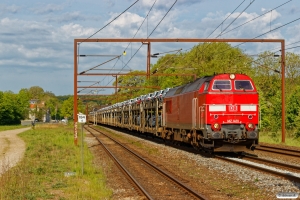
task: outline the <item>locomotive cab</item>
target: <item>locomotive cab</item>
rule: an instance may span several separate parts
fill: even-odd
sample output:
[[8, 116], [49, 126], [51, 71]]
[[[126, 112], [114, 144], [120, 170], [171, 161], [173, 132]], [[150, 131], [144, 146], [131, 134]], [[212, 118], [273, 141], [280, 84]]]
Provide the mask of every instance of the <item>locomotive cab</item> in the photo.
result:
[[204, 85], [203, 91], [199, 93], [200, 99], [204, 99], [201, 106], [205, 107], [206, 115], [204, 136], [209, 140], [214, 140], [214, 151], [235, 151], [239, 149], [239, 145], [234, 145], [235, 149], [231, 149], [233, 148], [232, 144], [240, 144], [241, 146], [253, 149], [258, 142], [258, 126], [259, 116], [258, 93], [252, 81], [248, 76], [240, 74], [222, 74], [214, 77], [208, 84]]

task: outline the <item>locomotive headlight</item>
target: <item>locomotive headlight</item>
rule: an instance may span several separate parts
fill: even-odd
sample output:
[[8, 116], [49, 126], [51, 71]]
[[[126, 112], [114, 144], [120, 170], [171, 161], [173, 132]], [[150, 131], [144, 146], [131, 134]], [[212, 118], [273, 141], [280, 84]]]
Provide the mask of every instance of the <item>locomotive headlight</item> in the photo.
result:
[[235, 79], [235, 74], [230, 74], [230, 79]]
[[217, 131], [221, 129], [221, 128], [220, 124], [216, 123], [215, 123], [213, 124], [212, 125], [212, 129], [215, 131]]
[[246, 129], [249, 130], [254, 130], [255, 126], [254, 124], [250, 123], [249, 122], [246, 126]]
[[218, 129], [219, 128], [219, 124], [215, 123], [214, 126], [215, 129]]

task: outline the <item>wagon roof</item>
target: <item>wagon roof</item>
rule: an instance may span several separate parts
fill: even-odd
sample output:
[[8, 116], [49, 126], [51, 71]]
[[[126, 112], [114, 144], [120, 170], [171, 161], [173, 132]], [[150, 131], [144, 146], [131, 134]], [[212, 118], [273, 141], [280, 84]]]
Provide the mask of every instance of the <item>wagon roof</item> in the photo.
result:
[[203, 83], [207, 81], [210, 81], [215, 76], [206, 76], [204, 77], [196, 79], [194, 82], [189, 83], [185, 85], [180, 86], [173, 88], [170, 89], [168, 93], [167, 93], [165, 97], [173, 96], [174, 95], [181, 94], [185, 93], [199, 90]]

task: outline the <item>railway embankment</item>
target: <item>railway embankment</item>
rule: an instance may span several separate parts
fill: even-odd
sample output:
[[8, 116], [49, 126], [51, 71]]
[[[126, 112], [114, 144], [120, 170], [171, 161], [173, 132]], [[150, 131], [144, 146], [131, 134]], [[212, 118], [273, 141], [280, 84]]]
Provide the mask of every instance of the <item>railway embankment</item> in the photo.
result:
[[[188, 182], [195, 191], [203, 191], [208, 198], [215, 199], [221, 199], [227, 197], [231, 199], [245, 199], [246, 197], [252, 199], [276, 199], [276, 194], [283, 192], [295, 192], [300, 194], [300, 184], [284, 178], [264, 172], [235, 164], [219, 160], [215, 158], [208, 158], [197, 154], [191, 153], [165, 145], [166, 144], [149, 141], [151, 137], [136, 137], [119, 131], [111, 130], [113, 135], [119, 140], [145, 157], [157, 165], [162, 166], [171, 173], [179, 177], [184, 177], [185, 182]], [[115, 188], [115, 192], [120, 192], [120, 187]], [[101, 153], [101, 161], [106, 160]], [[121, 184], [114, 184], [119, 186]], [[108, 166], [107, 164], [102, 167]], [[251, 152], [252, 154], [257, 152]]]

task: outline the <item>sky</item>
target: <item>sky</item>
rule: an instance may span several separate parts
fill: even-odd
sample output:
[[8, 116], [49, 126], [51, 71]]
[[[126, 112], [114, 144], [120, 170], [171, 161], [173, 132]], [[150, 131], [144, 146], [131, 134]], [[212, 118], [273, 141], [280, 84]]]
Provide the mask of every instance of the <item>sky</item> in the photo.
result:
[[[1, 0], [0, 5], [0, 91], [10, 91], [17, 93], [23, 88], [38, 86], [57, 95], [74, 95], [74, 39], [99, 38], [226, 38], [249, 38], [280, 39], [285, 39], [286, 48], [299, 46], [300, 36], [300, 1], [296, 0], [203, 0], [115, 0], [40, 0]], [[78, 73], [96, 67], [92, 72], [97, 73], [118, 73], [122, 68], [124, 73], [134, 70], [146, 70], [147, 45], [136, 43], [83, 43], [78, 44], [78, 54], [87, 56], [78, 58]], [[265, 51], [278, 51], [280, 43], [249, 43], [243, 44], [233, 43], [232, 47], [236, 45], [249, 55], [256, 55]], [[151, 53], [175, 52], [180, 49], [184, 53], [198, 43], [151, 43]], [[111, 76], [78, 76], [78, 86], [111, 86], [115, 78]], [[81, 94], [112, 94], [112, 89], [79, 89]], [[291, 48], [286, 52], [300, 53], [300, 48]], [[158, 58], [151, 58], [151, 64], [155, 64]], [[122, 55], [125, 50], [127, 55]]]

